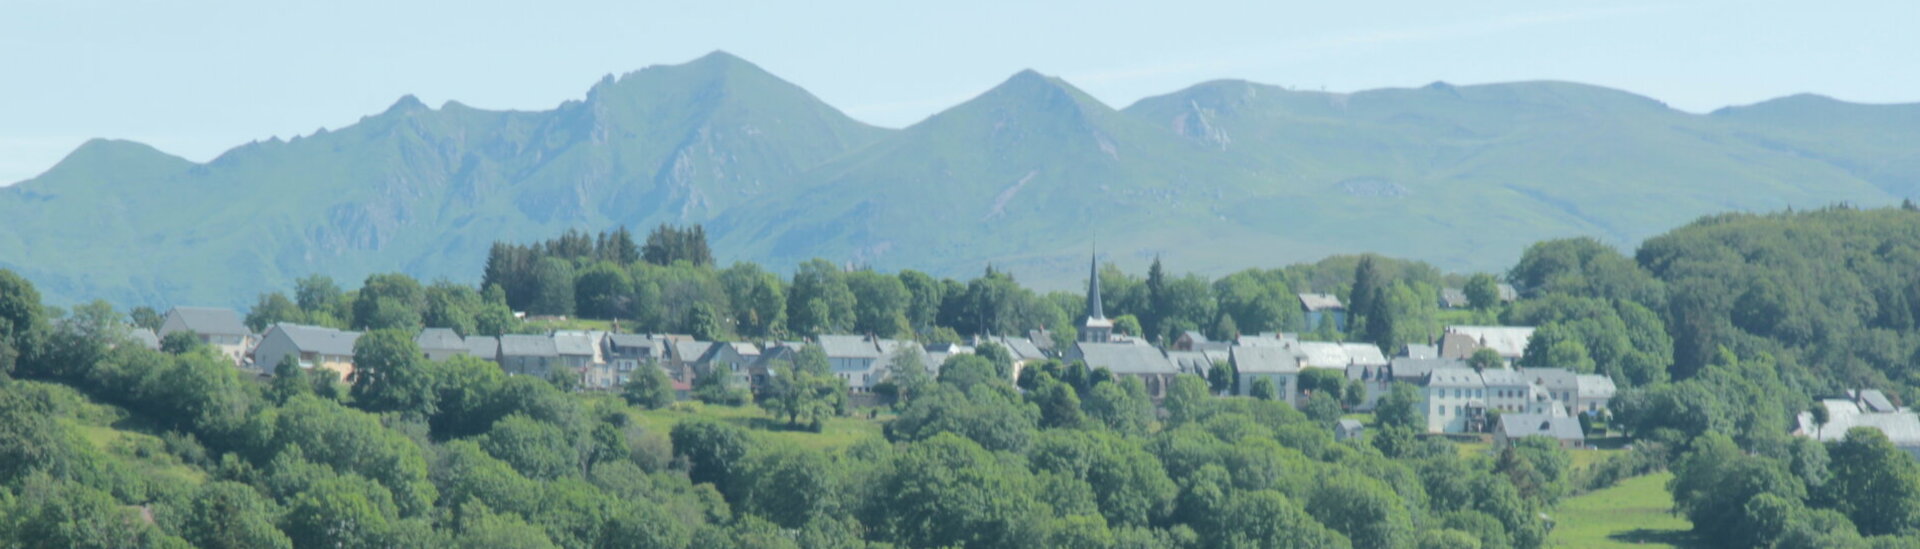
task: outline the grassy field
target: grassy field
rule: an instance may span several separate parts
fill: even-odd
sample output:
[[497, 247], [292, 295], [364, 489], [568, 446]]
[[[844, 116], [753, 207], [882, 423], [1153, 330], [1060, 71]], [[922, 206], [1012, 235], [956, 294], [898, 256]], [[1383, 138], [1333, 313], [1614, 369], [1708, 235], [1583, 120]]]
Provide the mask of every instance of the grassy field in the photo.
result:
[[1567, 499], [1552, 512], [1557, 525], [1548, 537], [1548, 547], [1604, 548], [1609, 547], [1691, 547], [1690, 524], [1685, 518], [1671, 514], [1672, 500], [1664, 485], [1672, 478], [1672, 473], [1663, 472], [1625, 480], [1614, 487]]
[[838, 417], [828, 420], [821, 433], [787, 430], [783, 421], [775, 419], [760, 407], [752, 405], [737, 407], [710, 405], [694, 401], [685, 401], [671, 407], [655, 410], [640, 410], [636, 408], [632, 413], [637, 423], [653, 431], [666, 433], [679, 422], [696, 417], [707, 417], [752, 429], [754, 434], [762, 439], [783, 441], [810, 448], [825, 449], [846, 447], [866, 438], [878, 438], [882, 437], [880, 422], [868, 419], [865, 410], [855, 412], [855, 417]]

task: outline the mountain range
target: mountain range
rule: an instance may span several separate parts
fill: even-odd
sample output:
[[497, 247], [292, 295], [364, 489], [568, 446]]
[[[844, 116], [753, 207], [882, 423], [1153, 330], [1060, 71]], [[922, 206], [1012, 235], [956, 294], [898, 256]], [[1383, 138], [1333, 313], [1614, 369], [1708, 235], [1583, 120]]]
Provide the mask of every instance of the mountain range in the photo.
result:
[[1583, 234], [1625, 247], [1705, 214], [1845, 204], [1878, 205], [1920, 195], [1920, 104], [1863, 105], [1805, 94], [1695, 115], [1628, 92], [1561, 81], [1324, 93], [1223, 79], [1114, 109], [1060, 79], [1025, 70], [977, 97], [900, 130], [866, 125], [743, 59], [717, 52], [681, 65], [657, 66], [599, 81], [581, 99], [539, 112], [482, 110], [451, 102], [433, 109], [410, 96], [343, 129], [241, 145], [201, 164], [131, 141], [91, 140], [40, 176], [0, 190], [0, 265], [28, 276], [53, 303], [104, 298], [124, 305], [241, 304], [315, 271], [352, 284], [372, 272], [403, 271], [425, 279], [477, 280], [489, 242], [541, 240], [566, 230], [703, 223], [722, 261], [752, 260], [779, 271], [812, 257], [885, 270], [912, 268], [950, 276], [973, 276], [990, 264], [1036, 286], [1066, 288], [1081, 281], [1091, 245], [1129, 269], [1160, 256], [1172, 270], [1215, 274], [1365, 251], [1421, 259], [1455, 271], [1504, 270], [1532, 241]]

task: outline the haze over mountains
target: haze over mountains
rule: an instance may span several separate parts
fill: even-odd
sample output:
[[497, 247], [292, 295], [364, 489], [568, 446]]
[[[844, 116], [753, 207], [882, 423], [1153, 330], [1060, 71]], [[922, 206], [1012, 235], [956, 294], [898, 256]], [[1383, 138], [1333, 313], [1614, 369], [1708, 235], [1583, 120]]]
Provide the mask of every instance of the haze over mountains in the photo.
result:
[[241, 304], [313, 271], [354, 283], [369, 273], [400, 270], [427, 279], [477, 280], [488, 242], [546, 238], [570, 228], [597, 230], [624, 224], [642, 232], [658, 223], [705, 223], [721, 261], [754, 260], [780, 271], [808, 258], [956, 276], [975, 274], [989, 262], [1039, 286], [1065, 287], [1081, 280], [1090, 241], [1131, 269], [1159, 254], [1172, 270], [1216, 273], [1366, 251], [1427, 260], [1452, 270], [1504, 270], [1531, 241], [1586, 234], [1626, 246], [1707, 213], [1815, 207], [1840, 202], [1877, 206], [1920, 194], [1920, 105], [1858, 105], [1804, 94], [1698, 116], [1616, 89], [1555, 82], [1387, 89], [1346, 94], [1303, 92], [1241, 81], [1212, 81], [1115, 110], [1060, 80], [1026, 70], [975, 98], [902, 130], [869, 127], [744, 60], [718, 52], [682, 65], [653, 67], [594, 84], [584, 99], [541, 112], [479, 110], [451, 102], [436, 110], [409, 96], [348, 128], [243, 145], [200, 165], [130, 141], [91, 140], [44, 174], [0, 191], [0, 265], [28, 276], [54, 303], [103, 298], [126, 305]]

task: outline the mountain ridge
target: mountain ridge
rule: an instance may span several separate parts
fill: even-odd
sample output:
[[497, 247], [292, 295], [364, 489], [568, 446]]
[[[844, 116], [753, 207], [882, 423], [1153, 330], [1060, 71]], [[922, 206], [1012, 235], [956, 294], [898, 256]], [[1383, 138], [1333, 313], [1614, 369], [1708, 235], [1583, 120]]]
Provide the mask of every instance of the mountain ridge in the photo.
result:
[[569, 228], [648, 227], [661, 223], [705, 223], [723, 259], [757, 260], [778, 271], [811, 257], [885, 269], [916, 268], [957, 277], [990, 263], [1044, 285], [1067, 287], [1083, 276], [1085, 243], [1097, 233], [1129, 268], [1163, 255], [1175, 269], [1209, 273], [1369, 251], [1419, 258], [1456, 270], [1502, 268], [1528, 241], [1589, 234], [1623, 246], [1701, 215], [1723, 211], [1893, 202], [1920, 191], [1920, 126], [1899, 123], [1920, 105], [1879, 106], [1788, 97], [1708, 114], [1684, 113], [1648, 97], [1598, 86], [1552, 81], [1381, 89], [1347, 93], [1300, 91], [1240, 80], [1213, 80], [1115, 109], [1059, 78], [1024, 69], [974, 97], [899, 130], [868, 125], [742, 58], [716, 51], [683, 64], [653, 66], [597, 80], [582, 97], [541, 111], [487, 110], [448, 100], [435, 110], [409, 94], [350, 125], [291, 138], [249, 142], [198, 164], [131, 141], [90, 140], [46, 172], [1, 193], [0, 266], [20, 270], [58, 302], [104, 297], [126, 304], [241, 304], [313, 271], [348, 279], [399, 269], [421, 277], [474, 281], [489, 241], [542, 239]]

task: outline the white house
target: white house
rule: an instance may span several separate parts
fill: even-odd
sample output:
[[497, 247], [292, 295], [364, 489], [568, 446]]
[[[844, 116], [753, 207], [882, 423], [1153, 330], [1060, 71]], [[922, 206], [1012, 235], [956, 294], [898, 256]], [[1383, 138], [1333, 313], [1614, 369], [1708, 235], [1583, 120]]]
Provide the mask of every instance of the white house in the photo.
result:
[[342, 331], [324, 327], [279, 323], [270, 328], [253, 351], [253, 362], [264, 372], [272, 372], [284, 358], [293, 357], [302, 368], [311, 371], [316, 368], [330, 371], [344, 381], [353, 371], [354, 346], [361, 333]]
[[1255, 379], [1267, 379], [1273, 384], [1277, 396], [1291, 405], [1297, 405], [1298, 383], [1300, 367], [1296, 356], [1287, 348], [1270, 346], [1235, 346], [1230, 351], [1230, 359], [1238, 374], [1237, 384], [1239, 395], [1249, 395]]
[[1469, 368], [1434, 369], [1429, 375], [1423, 391], [1423, 408], [1427, 421], [1427, 431], [1454, 433], [1484, 431], [1486, 406], [1485, 387], [1480, 374]]
[[[196, 335], [202, 343], [212, 346], [222, 355], [228, 357], [236, 366], [241, 365], [253, 340], [252, 332], [241, 322], [241, 315], [230, 309], [191, 307], [175, 307], [168, 312], [157, 335], [161, 340], [176, 332], [188, 332]], [[255, 366], [270, 370], [272, 364]]]

